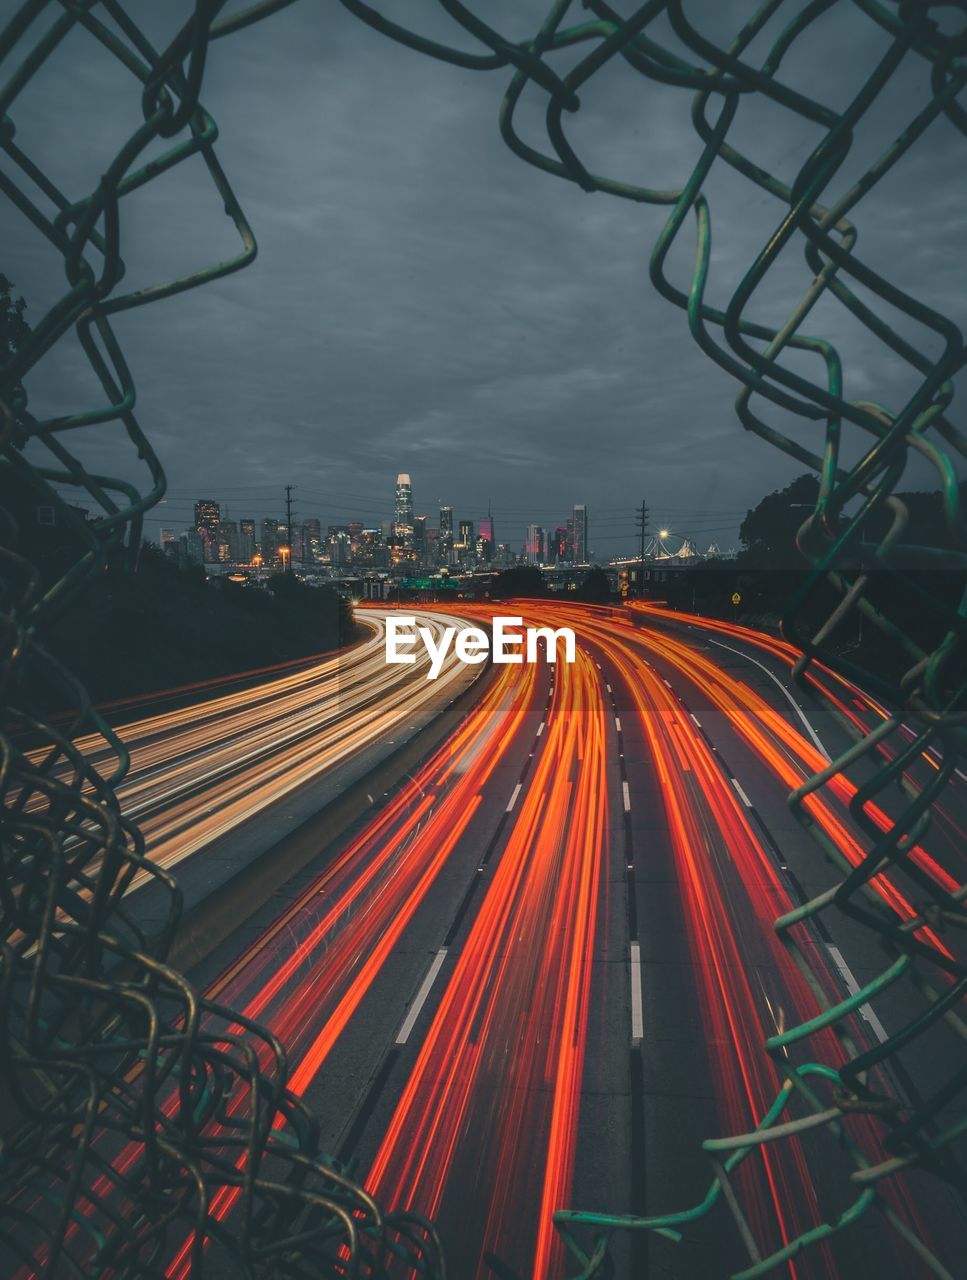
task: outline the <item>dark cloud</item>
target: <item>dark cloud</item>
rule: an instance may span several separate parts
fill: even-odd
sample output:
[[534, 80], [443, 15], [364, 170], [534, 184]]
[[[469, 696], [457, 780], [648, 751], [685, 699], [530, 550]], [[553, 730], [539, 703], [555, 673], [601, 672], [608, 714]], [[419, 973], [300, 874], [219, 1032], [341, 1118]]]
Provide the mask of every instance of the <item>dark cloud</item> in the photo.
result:
[[[139, 389], [138, 414], [170, 477], [172, 497], [157, 519], [179, 526], [195, 493], [230, 496], [235, 515], [277, 512], [284, 483], [297, 483], [302, 513], [331, 521], [389, 515], [395, 473], [411, 471], [418, 511], [449, 501], [461, 516], [479, 516], [492, 498], [501, 536], [518, 543], [528, 517], [550, 524], [579, 500], [589, 503], [599, 552], [633, 545], [632, 509], [642, 496], [675, 528], [705, 527], [720, 545], [734, 541], [740, 512], [802, 468], [742, 431], [732, 410], [736, 387], [691, 341], [683, 314], [657, 296], [647, 278], [648, 256], [668, 212], [585, 192], [524, 165], [500, 142], [496, 114], [508, 73], [477, 73], [432, 61], [374, 34], [340, 6], [305, 3], [212, 47], [203, 100], [221, 127], [219, 155], [259, 240], [259, 259], [243, 273], [118, 319], [115, 326]], [[962, 279], [950, 268], [963, 233], [963, 139], [942, 119], [857, 212], [860, 255], [937, 308], [962, 320]], [[14, 107], [19, 140], [73, 199], [87, 192], [139, 118], [139, 90], [84, 33], [76, 33]], [[682, 183], [699, 151], [687, 93], [656, 86], [619, 67], [585, 89], [583, 111], [565, 125], [592, 169], [668, 189]], [[193, 160], [124, 201], [125, 287], [144, 285], [236, 253], [235, 236], [199, 161]], [[796, 87], [841, 108], [887, 47], [886, 36], [854, 6], [834, 6], [782, 72]], [[720, 165], [706, 185], [714, 216], [712, 300], [724, 302], [782, 218], [778, 203]], [[833, 303], [822, 303], [808, 323], [845, 353], [848, 394], [898, 407], [911, 384], [903, 365]], [[789, 181], [820, 135], [779, 109], [748, 100], [736, 120], [736, 142]], [[58, 259], [24, 220], [4, 215], [4, 263], [38, 316], [64, 286]], [[28, 383], [36, 413], [61, 412], [99, 400], [80, 353], [68, 338]], [[856, 143], [864, 163], [888, 142], [929, 95], [927, 64], [911, 57]], [[784, 255], [751, 303], [750, 315], [780, 324], [811, 278], [798, 247]], [[737, 30], [752, 6], [710, 1], [685, 8], [720, 40]], [[487, 16], [517, 39], [536, 29], [546, 5], [509, 2], [487, 7]], [[90, 434], [89, 457], [104, 471], [130, 468], [116, 431]], [[161, 42], [187, 7], [143, 2], [128, 5]], [[411, 6], [426, 33], [472, 47], [437, 5]], [[669, 276], [687, 288], [694, 253], [691, 225], [669, 260]], [[522, 106], [521, 128], [543, 150], [543, 97], [534, 91]], [[902, 330], [933, 352], [938, 342], [894, 316]]]

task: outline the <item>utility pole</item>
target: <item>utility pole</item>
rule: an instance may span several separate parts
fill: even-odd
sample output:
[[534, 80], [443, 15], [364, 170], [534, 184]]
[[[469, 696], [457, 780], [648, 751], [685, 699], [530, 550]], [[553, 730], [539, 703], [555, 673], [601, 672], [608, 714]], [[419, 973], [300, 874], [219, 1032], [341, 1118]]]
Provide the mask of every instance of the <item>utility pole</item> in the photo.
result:
[[648, 511], [644, 498], [641, 503], [640, 511], [636, 519], [639, 531], [639, 598], [644, 598], [644, 573], [645, 551], [645, 538], [648, 520]]
[[289, 551], [286, 568], [288, 573], [292, 573], [293, 546], [292, 527], [292, 501], [291, 494], [294, 486], [290, 485], [285, 485], [286, 499], [287, 544]]

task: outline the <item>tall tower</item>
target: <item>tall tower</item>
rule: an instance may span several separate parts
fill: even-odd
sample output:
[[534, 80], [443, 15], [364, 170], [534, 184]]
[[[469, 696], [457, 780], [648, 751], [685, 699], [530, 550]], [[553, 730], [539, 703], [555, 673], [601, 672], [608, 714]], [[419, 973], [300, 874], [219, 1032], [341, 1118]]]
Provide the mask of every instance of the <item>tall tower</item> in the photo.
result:
[[399, 473], [396, 482], [395, 515], [395, 531], [398, 539], [404, 546], [413, 546], [413, 503], [411, 482], [409, 473]]
[[221, 516], [220, 503], [211, 499], [198, 499], [194, 505], [195, 531], [201, 536], [203, 544], [205, 561], [211, 562], [217, 559], [218, 528]]
[[452, 506], [441, 506], [439, 510], [439, 537], [444, 546], [449, 550], [453, 543], [453, 510]]
[[588, 516], [586, 504], [577, 504], [573, 507], [572, 526], [572, 558], [575, 564], [583, 564], [588, 562]]
[[532, 565], [540, 564], [544, 557], [545, 545], [545, 537], [543, 528], [536, 524], [529, 524], [527, 527], [524, 551], [527, 564]]
[[427, 542], [426, 535], [426, 528], [427, 516], [415, 516], [413, 520], [413, 543], [415, 548], [420, 555], [425, 554]]
[[205, 530], [210, 534], [216, 534], [221, 515], [220, 504], [216, 501], [209, 499], [198, 499], [194, 505], [194, 517], [196, 530]]

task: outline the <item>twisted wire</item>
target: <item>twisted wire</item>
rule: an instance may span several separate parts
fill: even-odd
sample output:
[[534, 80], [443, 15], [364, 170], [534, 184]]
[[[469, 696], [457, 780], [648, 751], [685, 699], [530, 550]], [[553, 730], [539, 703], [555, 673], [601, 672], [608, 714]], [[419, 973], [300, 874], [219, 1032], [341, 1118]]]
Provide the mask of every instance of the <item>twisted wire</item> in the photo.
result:
[[[916, 1251], [928, 1272], [946, 1277], [944, 1265], [891, 1206], [885, 1185], [910, 1166], [925, 1169], [967, 1193], [954, 1148], [967, 1129], [967, 1058], [951, 1063], [942, 1082], [905, 1096], [882, 1096], [883, 1069], [942, 1018], [964, 1042], [966, 885], [952, 885], [923, 869], [916, 852], [934, 804], [957, 770], [967, 723], [965, 532], [959, 475], [967, 439], [950, 418], [954, 377], [965, 361], [964, 337], [950, 319], [890, 282], [858, 253], [860, 213], [876, 216], [876, 187], [940, 116], [967, 135], [967, 114], [961, 100], [967, 74], [963, 5], [852, 0], [884, 47], [873, 71], [842, 87], [847, 106], [835, 110], [782, 76], [791, 54], [842, 0], [769, 0], [755, 7], [728, 45], [707, 39], [685, 0], [648, 0], [626, 17], [605, 0], [553, 0], [530, 39], [512, 41], [489, 23], [487, 5], [438, 0], [473, 43], [470, 50], [426, 37], [360, 0], [342, 0], [343, 6], [380, 33], [424, 54], [470, 69], [511, 73], [499, 110], [500, 136], [517, 157], [584, 190], [669, 209], [649, 262], [650, 283], [686, 316], [688, 331], [705, 354], [741, 384], [734, 406], [741, 426], [819, 474], [818, 497], [797, 538], [810, 571], [783, 614], [783, 633], [803, 650], [799, 681], [816, 659], [879, 695], [893, 710], [882, 723], [790, 796], [791, 812], [821, 847], [831, 872], [827, 890], [776, 921], [776, 929], [817, 996], [817, 1017], [770, 1038], [764, 1046], [784, 1083], [774, 1105], [754, 1131], [704, 1143], [715, 1173], [707, 1197], [693, 1209], [646, 1218], [560, 1210], [555, 1219], [583, 1278], [604, 1274], [615, 1232], [647, 1229], [671, 1236], [726, 1202], [750, 1259], [741, 1276], [763, 1275], [877, 1210]], [[661, 190], [598, 172], [585, 157], [572, 124], [592, 86], [618, 69], [691, 94], [691, 120], [702, 151], [679, 188]], [[754, 1238], [733, 1171], [767, 1144], [819, 1130], [849, 1152], [854, 1166], [843, 1209], [772, 1252]], [[714, 208], [704, 189], [714, 169], [727, 166], [775, 203], [774, 226], [724, 306], [712, 304]], [[892, 406], [846, 398], [842, 357], [833, 344], [807, 327], [819, 302], [837, 304], [916, 378], [906, 401]], [[824, 915], [839, 913], [865, 925], [885, 948], [884, 969], [849, 997], [832, 1006], [814, 970], [810, 928]], [[736, 142], [734, 124], [744, 99], [761, 99], [813, 128], [817, 141], [793, 180], [786, 182]], [[922, 94], [893, 143], [848, 184], [836, 186], [848, 160], [855, 160], [857, 130], [875, 112], [910, 59], [918, 65]], [[856, 866], [810, 818], [809, 800], [860, 760], [877, 766], [849, 806], [867, 844]], [[949, 548], [915, 546], [904, 538], [909, 512], [895, 490], [912, 456], [931, 467], [942, 498]], [[851, 1026], [856, 1013], [902, 980], [916, 986], [921, 1012], [870, 1052], [858, 1047]], [[791, 246], [802, 254], [804, 289], [778, 327], [753, 318], [778, 261]], [[928, 751], [942, 761], [931, 780], [885, 830], [876, 822], [877, 800], [896, 790], [910, 764]], [[866, 669], [835, 642], [859, 615], [873, 630], [899, 676]], [[852, 1138], [845, 1120], [859, 1111], [879, 1117], [883, 1147], [870, 1158]], [[874, 882], [885, 870], [911, 894], [917, 914], [903, 920], [877, 894]], [[835, 1032], [846, 1066], [792, 1058], [828, 1027]], [[693, 228], [694, 268], [690, 279], [676, 280], [669, 267], [673, 247]], [[525, 92], [530, 107], [543, 95], [545, 137], [525, 137], [517, 121]], [[937, 566], [959, 574], [959, 595], [953, 599], [926, 570]], [[817, 628], [814, 616], [831, 584], [839, 602]], [[822, 430], [822, 450], [810, 447], [808, 427]], [[868, 534], [885, 515], [887, 532], [869, 541]], [[886, 744], [894, 757], [884, 766], [876, 752]], [[936, 179], [951, 182], [956, 158]]]
[[[112, 327], [113, 315], [149, 305], [247, 266], [256, 254], [255, 240], [215, 152], [216, 124], [199, 100], [209, 42], [261, 15], [241, 15], [218, 27], [221, 0], [201, 0], [165, 49], [155, 49], [119, 0], [27, 0], [0, 31], [0, 191], [63, 259], [64, 290], [33, 328], [0, 353], [0, 445], [3, 489], [51, 507], [77, 552], [64, 571], [44, 578], [30, 560], [30, 535], [7, 510], [0, 514], [0, 642], [3, 725], [0, 735], [0, 1093], [0, 1268], [4, 1275], [143, 1278], [233, 1273], [253, 1277], [381, 1276], [399, 1259], [417, 1276], [443, 1277], [443, 1260], [433, 1228], [414, 1215], [387, 1213], [322, 1150], [317, 1123], [308, 1107], [288, 1091], [285, 1049], [268, 1030], [199, 993], [165, 961], [178, 923], [182, 900], [175, 880], [145, 856], [143, 835], [120, 811], [115, 788], [129, 766], [126, 747], [94, 710], [79, 683], [42, 646], [49, 620], [110, 560], [136, 558], [143, 515], [164, 494], [164, 472], [134, 413], [135, 386]], [[68, 60], [76, 37], [95, 40], [140, 87], [142, 116], [87, 194], [73, 199], [58, 189], [18, 141], [15, 120], [22, 93], [46, 63]], [[180, 278], [125, 292], [120, 244], [127, 197], [193, 158], [200, 159], [239, 239], [235, 255]], [[103, 392], [100, 402], [50, 419], [32, 411], [24, 384], [48, 352], [74, 333]], [[140, 483], [94, 473], [82, 459], [88, 429], [107, 426], [117, 431], [116, 451], [142, 467]], [[147, 935], [124, 905], [126, 889], [143, 872], [164, 896], [163, 922]], [[72, 715], [56, 727], [34, 709], [35, 689], [57, 690]], [[72, 743], [92, 731], [112, 750], [115, 766], [98, 771]]]

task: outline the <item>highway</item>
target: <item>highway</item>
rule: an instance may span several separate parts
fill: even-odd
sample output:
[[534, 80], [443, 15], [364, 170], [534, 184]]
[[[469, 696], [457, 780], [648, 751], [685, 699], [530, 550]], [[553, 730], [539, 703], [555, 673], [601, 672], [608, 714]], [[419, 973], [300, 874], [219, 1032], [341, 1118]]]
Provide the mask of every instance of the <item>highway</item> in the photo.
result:
[[[505, 667], [450, 742], [342, 850], [227, 966], [227, 946], [210, 969], [212, 994], [267, 1022], [289, 1045], [293, 1088], [317, 1108], [332, 1151], [355, 1161], [380, 1202], [418, 1209], [439, 1223], [453, 1276], [563, 1276], [564, 1252], [550, 1220], [555, 1206], [659, 1212], [693, 1205], [704, 1195], [712, 1171], [697, 1147], [704, 1137], [750, 1129], [775, 1098], [778, 1080], [761, 1047], [765, 1037], [814, 1013], [816, 998], [772, 931], [774, 917], [796, 905], [815, 874], [816, 846], [786, 815], [785, 794], [825, 759], [783, 690], [743, 658], [756, 680], [738, 678], [714, 660], [715, 650], [609, 610], [520, 604], [525, 623], [575, 626], [582, 644], [574, 666]], [[773, 1251], [829, 1212], [848, 1170], [837, 1151], [819, 1139], [774, 1147], [739, 1177], [759, 1247]], [[733, 1225], [723, 1210], [678, 1245], [653, 1237], [618, 1245], [619, 1274], [710, 1277], [742, 1263]], [[870, 1223], [784, 1269], [800, 1277], [858, 1274], [875, 1261], [878, 1276], [919, 1275], [916, 1257]], [[861, 937], [810, 938], [826, 994], [841, 997], [873, 961]], [[944, 1243], [950, 1234], [946, 1193], [911, 1181], [893, 1196], [896, 1215]], [[852, 783], [812, 803], [814, 820], [852, 861], [860, 847], [847, 813]], [[858, 1044], [873, 1045], [889, 1014], [881, 1008], [855, 1020]], [[900, 888], [884, 877], [880, 891], [902, 916], [914, 911]], [[859, 1115], [850, 1129], [859, 1144], [875, 1150], [874, 1121]], [[923, 865], [946, 883], [957, 869], [923, 848]], [[822, 1048], [833, 1063], [843, 1055], [830, 1032]], [[812, 713], [831, 742], [837, 726]], [[469, 606], [465, 616], [485, 619], [493, 611]], [[213, 1211], [231, 1213], [230, 1194]]]
[[[533, 625], [573, 626], [579, 641], [576, 663], [493, 667], [449, 739], [310, 870], [205, 960], [193, 977], [211, 997], [267, 1024], [288, 1048], [291, 1086], [319, 1115], [325, 1147], [351, 1166], [381, 1203], [432, 1217], [442, 1234], [451, 1280], [559, 1280], [571, 1273], [551, 1215], [559, 1208], [650, 1214], [690, 1208], [704, 1197], [713, 1173], [700, 1141], [751, 1129], [775, 1099], [779, 1078], [761, 1047], [766, 1038], [815, 1014], [818, 996], [777, 937], [772, 921], [821, 888], [829, 874], [812, 838], [789, 814], [785, 795], [847, 741], [830, 699], [871, 720], [883, 709], [822, 671], [813, 697], [789, 685], [794, 654], [760, 633], [724, 632], [697, 619], [543, 602], [499, 607]], [[956, 1277], [966, 1221], [944, 1184], [911, 1175], [891, 1189], [887, 1210], [928, 1239], [946, 1268], [931, 1273], [880, 1214], [779, 1267], [777, 1276]], [[848, 1161], [832, 1141], [819, 1134], [764, 1147], [743, 1166], [735, 1182], [761, 1253], [779, 1251], [800, 1233], [848, 1206]], [[678, 1242], [644, 1233], [615, 1241], [615, 1275], [714, 1280], [747, 1260], [728, 1210], [721, 1204]], [[824, 995], [840, 999], [883, 964], [862, 930], [845, 927], [801, 936]], [[863, 854], [848, 808], [857, 782], [842, 778], [807, 801], [810, 821], [849, 866]], [[963, 872], [956, 840], [964, 796], [953, 795], [948, 816], [915, 851], [921, 872], [948, 886]], [[367, 698], [368, 682], [391, 680], [380, 653], [352, 685], [353, 714], [339, 721], [340, 742], [379, 710]], [[903, 1006], [886, 1000], [858, 1012], [851, 1032], [860, 1046], [872, 1046], [899, 1023]], [[882, 875], [876, 889], [900, 917], [914, 913], [908, 886]], [[877, 1120], [858, 1112], [847, 1125], [854, 1142], [871, 1153], [878, 1149]], [[168, 1276], [188, 1280], [192, 1239], [172, 1239]], [[930, 1049], [940, 1078], [963, 1051], [941, 1036]], [[208, 1213], [229, 1226], [238, 1193], [217, 1194]], [[842, 1048], [830, 1030], [806, 1051], [842, 1062]], [[301, 748], [297, 742], [274, 758], [277, 778]], [[485, 622], [495, 609], [466, 605], [460, 617]], [[943, 954], [951, 941], [923, 928], [925, 941]], [[142, 1156], [133, 1148], [117, 1157], [128, 1173]], [[211, 1275], [230, 1276], [212, 1250]], [[152, 767], [170, 764], [163, 739]], [[873, 824], [887, 823], [887, 813], [867, 809]]]
[[[242, 689], [118, 725], [116, 731], [130, 751], [130, 769], [117, 789], [124, 815], [138, 822], [145, 836], [148, 856], [168, 870], [340, 768], [377, 744], [390, 742], [411, 723], [427, 718], [477, 673], [456, 660], [451, 650], [437, 680], [427, 681], [428, 657], [421, 650], [414, 665], [387, 665], [384, 660], [385, 610], [367, 609], [359, 618], [369, 633], [361, 642], [291, 674], [277, 676]], [[117, 762], [100, 735], [77, 739], [76, 745], [106, 775]], [[421, 614], [418, 621], [438, 635], [446, 625], [462, 626], [459, 619], [440, 614]], [[129, 892], [137, 890], [149, 877], [143, 872], [133, 878]]]

